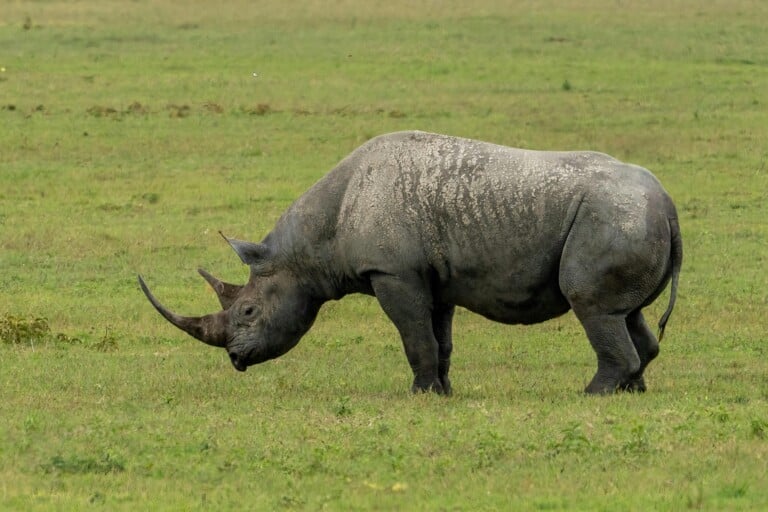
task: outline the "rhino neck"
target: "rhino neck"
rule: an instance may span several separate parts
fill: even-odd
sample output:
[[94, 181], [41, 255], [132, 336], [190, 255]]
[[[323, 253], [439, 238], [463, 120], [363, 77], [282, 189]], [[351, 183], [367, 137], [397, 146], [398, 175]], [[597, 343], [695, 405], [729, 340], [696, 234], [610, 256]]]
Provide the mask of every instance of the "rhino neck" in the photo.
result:
[[340, 166], [329, 173], [292, 204], [280, 218], [272, 232], [264, 239], [264, 243], [274, 248], [281, 268], [288, 270], [296, 276], [303, 288], [317, 300], [322, 302], [339, 298], [356, 290], [347, 275], [344, 255], [337, 250], [338, 244], [336, 239], [339, 207], [346, 190], [347, 178], [344, 168]]

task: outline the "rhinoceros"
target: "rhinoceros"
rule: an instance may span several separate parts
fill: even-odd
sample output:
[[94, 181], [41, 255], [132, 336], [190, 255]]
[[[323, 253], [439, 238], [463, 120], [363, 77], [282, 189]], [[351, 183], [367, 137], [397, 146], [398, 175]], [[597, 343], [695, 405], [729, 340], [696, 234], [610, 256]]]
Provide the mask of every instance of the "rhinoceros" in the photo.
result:
[[[225, 348], [235, 369], [239, 370], [286, 354], [311, 327], [322, 304], [354, 292], [373, 295], [397, 329], [414, 376], [412, 390], [450, 394], [449, 370], [452, 350], [452, 320], [456, 305], [505, 324], [536, 324], [573, 310], [597, 356], [597, 372], [584, 390], [593, 394], [646, 390], [643, 372], [659, 351], [659, 342], [675, 303], [682, 260], [682, 240], [674, 203], [657, 179], [647, 170], [597, 152], [560, 152], [517, 149], [475, 140], [415, 131], [378, 135], [352, 152], [290, 206], [260, 243], [226, 239], [244, 264], [250, 265], [250, 278], [244, 286], [226, 283], [200, 270], [217, 294], [223, 310], [203, 317], [184, 317], [171, 312], [154, 297], [139, 275], [140, 287], [157, 311], [175, 326], [207, 344]], [[671, 280], [669, 303], [659, 322], [659, 340], [650, 329], [641, 311], [661, 294]]]

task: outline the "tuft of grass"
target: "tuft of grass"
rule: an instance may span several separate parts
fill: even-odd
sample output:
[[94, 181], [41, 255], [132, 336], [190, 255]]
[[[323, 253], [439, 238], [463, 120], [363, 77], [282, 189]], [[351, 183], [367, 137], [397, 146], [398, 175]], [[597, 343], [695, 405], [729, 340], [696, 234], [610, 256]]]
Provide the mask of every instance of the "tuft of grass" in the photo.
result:
[[53, 456], [50, 461], [40, 466], [41, 471], [46, 474], [101, 474], [120, 473], [126, 470], [124, 464], [120, 459], [109, 453], [106, 453], [99, 457], [64, 456], [60, 455]]
[[0, 318], [0, 341], [4, 344], [30, 348], [44, 346], [62, 347], [73, 346], [86, 346], [95, 350], [104, 352], [117, 350], [117, 336], [106, 327], [103, 335], [95, 338], [91, 336], [73, 337], [66, 334], [53, 332], [47, 319], [42, 317], [28, 318], [8, 314]]
[[51, 332], [47, 319], [39, 317], [30, 319], [8, 314], [0, 319], [0, 340], [4, 343], [16, 345], [27, 344], [31, 344], [47, 340], [51, 337]]
[[754, 438], [762, 440], [768, 439], [768, 422], [764, 420], [757, 418], [753, 418], [750, 422], [750, 435]]
[[47, 319], [42, 317], [26, 318], [10, 314], [0, 317], [0, 341], [9, 345], [32, 346], [36, 344], [77, 344], [82, 343], [80, 339], [69, 336], [63, 333], [56, 333], [52, 332]]
[[554, 441], [550, 443], [549, 448], [553, 457], [563, 453], [583, 453], [591, 451], [596, 448], [583, 431], [580, 423], [574, 422], [562, 429], [561, 435]]

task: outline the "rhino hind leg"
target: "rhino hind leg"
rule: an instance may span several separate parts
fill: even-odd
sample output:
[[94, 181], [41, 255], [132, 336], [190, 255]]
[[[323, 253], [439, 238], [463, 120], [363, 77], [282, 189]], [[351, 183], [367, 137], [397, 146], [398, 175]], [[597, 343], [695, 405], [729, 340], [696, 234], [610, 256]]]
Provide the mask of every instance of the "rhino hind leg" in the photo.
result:
[[640, 359], [640, 367], [638, 371], [622, 384], [621, 388], [627, 391], [634, 392], [642, 392], [646, 391], [646, 387], [643, 374], [647, 365], [659, 354], [659, 343], [656, 337], [648, 326], [640, 310], [629, 314], [626, 320], [628, 330], [636, 350]]
[[[407, 358], [414, 374], [413, 392], [433, 391], [441, 395], [446, 392], [439, 376], [441, 349], [434, 331], [432, 312], [432, 297], [427, 288], [417, 276], [405, 277], [386, 274], [375, 274], [370, 277], [374, 293], [382, 308], [396, 327], [401, 337]], [[450, 349], [443, 343], [443, 354]], [[447, 365], [444, 368], [447, 376]]]
[[598, 367], [596, 374], [585, 390], [588, 394], [607, 394], [625, 388], [636, 376], [640, 375], [641, 361], [629, 332], [625, 316], [621, 314], [610, 314], [581, 316], [577, 313], [591, 344], [597, 355]]

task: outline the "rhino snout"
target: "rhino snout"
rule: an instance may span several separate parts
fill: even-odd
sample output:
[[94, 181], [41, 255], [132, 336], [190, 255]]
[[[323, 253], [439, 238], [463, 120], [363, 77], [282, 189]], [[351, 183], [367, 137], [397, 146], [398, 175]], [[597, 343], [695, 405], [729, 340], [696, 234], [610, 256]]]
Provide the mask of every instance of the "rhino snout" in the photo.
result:
[[236, 352], [232, 351], [229, 354], [230, 359], [235, 369], [241, 372], [246, 371], [248, 365], [247, 364], [244, 357]]

